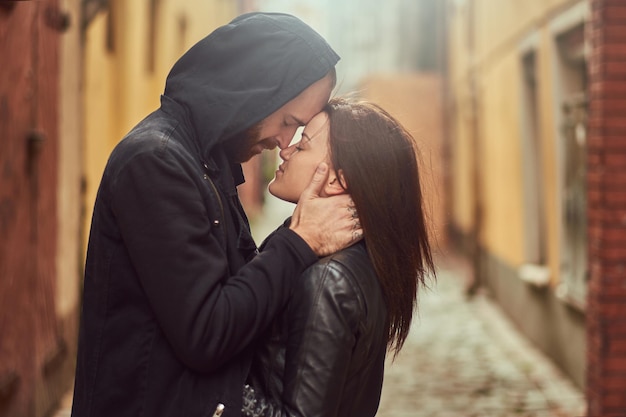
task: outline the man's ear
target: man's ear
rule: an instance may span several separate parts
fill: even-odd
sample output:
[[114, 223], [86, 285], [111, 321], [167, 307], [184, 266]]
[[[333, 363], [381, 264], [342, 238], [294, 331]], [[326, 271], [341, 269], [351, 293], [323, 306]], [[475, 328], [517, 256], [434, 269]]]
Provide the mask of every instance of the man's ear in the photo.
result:
[[348, 193], [341, 184], [347, 187], [347, 183], [345, 181], [342, 170], [336, 171], [332, 170], [329, 175], [328, 179], [324, 188], [324, 192], [329, 196], [338, 195]]

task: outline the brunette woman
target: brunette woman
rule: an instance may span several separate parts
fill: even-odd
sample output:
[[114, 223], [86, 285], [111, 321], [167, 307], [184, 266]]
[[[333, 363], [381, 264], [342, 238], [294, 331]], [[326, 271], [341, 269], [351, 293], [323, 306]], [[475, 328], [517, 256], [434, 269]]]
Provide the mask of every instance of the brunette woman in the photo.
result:
[[383, 379], [384, 362], [387, 351], [397, 354], [406, 340], [417, 302], [418, 288], [435, 275], [424, 213], [415, 141], [399, 122], [377, 105], [334, 98], [304, 129], [301, 140], [280, 152], [282, 161], [268, 190], [277, 197], [296, 204], [320, 161], [325, 161], [329, 168], [329, 176], [324, 188], [325, 195], [351, 194], [360, 224], [355, 219], [355, 231], [362, 227], [364, 239], [355, 245], [322, 259], [305, 271], [287, 307], [258, 346], [258, 350], [244, 395], [243, 416], [286, 416], [363, 417], [374, 416], [378, 408]]

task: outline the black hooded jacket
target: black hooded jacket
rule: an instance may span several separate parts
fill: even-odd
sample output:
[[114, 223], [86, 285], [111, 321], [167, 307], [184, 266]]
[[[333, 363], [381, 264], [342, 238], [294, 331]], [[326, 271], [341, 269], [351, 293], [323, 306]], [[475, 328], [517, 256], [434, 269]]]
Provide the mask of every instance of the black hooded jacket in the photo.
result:
[[281, 14], [248, 14], [237, 18], [197, 43], [174, 65], [168, 77], [160, 108], [141, 121], [118, 145], [111, 154], [100, 185], [93, 214], [86, 264], [73, 408], [73, 417], [118, 416], [211, 416], [218, 402], [226, 405], [224, 417], [240, 416], [241, 390], [250, 366], [251, 352], [249, 345], [285, 304], [292, 290], [292, 281], [317, 258], [303, 240], [287, 228], [276, 234], [258, 255], [235, 188], [243, 180], [240, 166], [228, 162], [221, 145], [226, 139], [264, 119], [329, 72], [339, 58], [319, 35], [294, 17]]

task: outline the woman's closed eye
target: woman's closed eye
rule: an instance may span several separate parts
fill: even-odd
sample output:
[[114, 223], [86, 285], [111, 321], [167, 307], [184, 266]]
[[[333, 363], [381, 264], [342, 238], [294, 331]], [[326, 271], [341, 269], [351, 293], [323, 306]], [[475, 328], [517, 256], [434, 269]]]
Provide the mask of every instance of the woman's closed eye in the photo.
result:
[[301, 140], [295, 144], [298, 151], [304, 150], [307, 143], [311, 141], [312, 138], [310, 136], [303, 132]]
[[307, 135], [303, 134], [301, 140], [293, 144], [295, 150], [297, 151], [301, 151], [305, 149], [305, 145], [310, 139]]

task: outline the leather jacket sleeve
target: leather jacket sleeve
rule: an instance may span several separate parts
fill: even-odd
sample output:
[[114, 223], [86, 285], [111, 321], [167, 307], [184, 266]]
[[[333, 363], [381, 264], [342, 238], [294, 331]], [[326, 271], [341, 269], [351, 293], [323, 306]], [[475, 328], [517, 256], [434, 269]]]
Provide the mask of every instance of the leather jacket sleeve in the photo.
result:
[[310, 417], [331, 417], [337, 415], [349, 369], [353, 348], [358, 338], [360, 325], [365, 307], [363, 297], [353, 281], [345, 275], [351, 273], [339, 262], [323, 260], [305, 271], [301, 285], [298, 285], [288, 307], [287, 316], [288, 330], [282, 398], [278, 399], [265, 398], [263, 393], [248, 386], [244, 387], [244, 398], [243, 415], [251, 417], [280, 417], [287, 416]]

